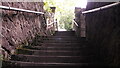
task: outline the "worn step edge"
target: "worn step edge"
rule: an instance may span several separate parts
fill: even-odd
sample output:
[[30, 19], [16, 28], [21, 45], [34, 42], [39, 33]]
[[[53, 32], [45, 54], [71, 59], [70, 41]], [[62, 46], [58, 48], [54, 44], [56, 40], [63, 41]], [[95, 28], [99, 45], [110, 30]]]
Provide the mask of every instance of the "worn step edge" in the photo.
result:
[[[50, 47], [38, 46], [33, 46], [28, 48], [29, 49], [49, 49], [49, 50], [51, 49], [54, 50], [52, 49], [56, 50], [54, 49], [59, 50], [61, 49], [62, 50], [66, 49], [66, 50], [70, 49], [68, 50], [79, 49], [88, 49], [90, 47]], [[25, 47], [24, 46], [24, 48], [25, 48]], [[27, 47], [26, 46], [26, 48], [27, 48]]]
[[94, 63], [42, 63], [32, 62], [28, 62], [16, 61], [5, 61], [3, 62], [14, 63], [15, 65], [26, 66], [87, 66], [92, 64]]
[[[88, 67], [86, 68], [90, 67], [94, 68], [92, 67], [97, 68], [95, 67], [100, 68], [107, 67], [112, 68], [107, 65], [102, 63], [41, 63], [29, 62], [15, 61], [4, 61], [4, 63], [10, 63], [10, 65], [4, 64], [4, 67], [7, 68], [5, 67], [9, 68], [12, 67], [13, 68], [20, 67], [18, 66], [28, 68], [28, 67], [32, 68], [30, 67], [35, 67], [39, 68], [40, 65], [40, 67], [44, 67], [48, 68], [50, 66], [51, 67], [58, 66], [57, 68], [60, 66], [60, 67], [61, 68], [61, 66], [64, 67], [65, 66], [66, 67], [70, 66], [70, 68], [71, 68], [78, 67], [76, 68], [84, 67]], [[117, 67], [112, 66], [115, 68]], [[13, 63], [13, 64], [12, 65], [12, 63]], [[10, 67], [7, 67], [8, 66]], [[71, 66], [72, 66], [73, 67], [71, 67]], [[55, 67], [55, 68], [56, 68], [57, 67]]]
[[19, 54], [17, 55], [13, 55], [16, 56], [26, 56], [30, 57], [28, 56], [33, 57], [53, 57], [64, 58], [65, 57], [66, 58], [68, 57], [71, 58], [69, 57], [74, 58], [83, 58], [92, 57], [96, 57], [94, 55], [88, 56], [45, 56], [33, 55], [29, 55]]
[[88, 52], [90, 51], [86, 52], [74, 51], [51, 51], [41, 50], [43, 51], [35, 50], [30, 51], [26, 50], [19, 50], [18, 49], [17, 54], [22, 54], [26, 55], [24, 54], [29, 55], [40, 55], [53, 56], [58, 56], [56, 55], [61, 56], [81, 56], [81, 55], [85, 56], [92, 55], [96, 55], [96, 53], [92, 52]]
[[24, 49], [37, 50], [50, 50], [63, 51], [61, 50], [66, 51], [75, 51], [88, 50], [94, 50], [94, 48], [86, 47], [51, 47], [39, 46], [34, 46], [32, 47], [24, 47]]
[[[38, 50], [26, 49], [17, 49], [19, 50], [28, 51], [32, 51], [45, 52], [73, 52], [71, 53], [75, 52], [79, 52], [81, 51], [76, 51], [64, 50]], [[91, 51], [86, 51], [89, 52]], [[84, 52], [83, 50], [82, 52]]]
[[66, 45], [71, 45], [69, 44], [75, 45], [84, 44], [88, 44], [86, 43], [78, 42], [80, 43], [63, 43], [65, 44], [61, 43], [41, 43], [41, 45], [44, 44], [48, 44], [59, 45], [61, 44]]
[[87, 62], [95, 62], [98, 60], [94, 57], [93, 59], [93, 56], [85, 56], [87, 57], [83, 56], [85, 57], [81, 56], [44, 56], [30, 55], [13, 55], [11, 58], [11, 60], [22, 61], [27, 62], [25, 61], [34, 62], [56, 62], [60, 63], [61, 62], [71, 63], [75, 62], [73, 63]]

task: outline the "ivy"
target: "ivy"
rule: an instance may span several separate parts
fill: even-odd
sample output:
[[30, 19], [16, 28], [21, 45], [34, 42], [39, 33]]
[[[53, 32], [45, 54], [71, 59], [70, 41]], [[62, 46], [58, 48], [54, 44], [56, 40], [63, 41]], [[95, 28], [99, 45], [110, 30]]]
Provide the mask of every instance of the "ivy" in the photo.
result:
[[3, 60], [3, 55], [0, 55], [0, 61]]

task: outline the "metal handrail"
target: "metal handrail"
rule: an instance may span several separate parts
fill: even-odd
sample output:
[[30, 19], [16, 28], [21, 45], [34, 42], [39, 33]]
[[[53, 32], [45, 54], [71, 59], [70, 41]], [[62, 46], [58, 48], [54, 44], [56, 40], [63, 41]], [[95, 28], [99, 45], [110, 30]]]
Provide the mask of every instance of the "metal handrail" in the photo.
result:
[[45, 14], [42, 12], [34, 11], [22, 9], [10, 7], [4, 6], [0, 6], [1, 9], [11, 10], [18, 11], [31, 13], [40, 14]]
[[[17, 11], [25, 12], [38, 14], [42, 14], [45, 19], [45, 13], [41, 12], [28, 10], [16, 8], [4, 6], [0, 6], [0, 9], [12, 10]], [[49, 26], [53, 24], [55, 23], [53, 22], [49, 24], [47, 25]], [[46, 23], [46, 20], [45, 21]]]
[[73, 23], [78, 27], [79, 26], [77, 22], [74, 20], [73, 19]]
[[117, 2], [115, 3], [101, 7], [90, 10], [82, 12], [82, 14], [85, 14], [94, 12], [105, 9], [115, 6], [120, 4], [120, 2]]
[[[85, 14], [94, 12], [105, 9], [115, 6], [120, 4], [120, 2], [116, 2], [116, 3], [111, 4], [97, 8], [90, 10], [81, 12], [83, 13], [81, 14]], [[78, 27], [79, 26], [78, 23], [77, 24], [75, 20], [73, 20], [75, 25]]]
[[54, 22], [53, 22], [49, 24], [47, 25], [49, 26], [54, 24]]

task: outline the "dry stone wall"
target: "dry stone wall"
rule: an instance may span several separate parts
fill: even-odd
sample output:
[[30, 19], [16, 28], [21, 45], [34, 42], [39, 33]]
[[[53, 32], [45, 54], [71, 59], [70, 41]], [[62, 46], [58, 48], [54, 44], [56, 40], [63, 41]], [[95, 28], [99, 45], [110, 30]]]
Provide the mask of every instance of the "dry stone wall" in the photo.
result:
[[75, 22], [79, 25], [77, 27], [74, 23], [74, 28], [77, 36], [80, 37], [86, 37], [86, 33], [85, 35], [86, 31], [86, 27], [85, 20], [85, 15], [81, 13], [85, 10], [84, 8], [76, 7], [75, 10], [75, 20], [74, 18]]
[[[2, 26], [1, 37], [2, 41], [0, 43], [2, 44], [1, 46], [2, 50], [1, 48], [1, 53], [5, 54], [3, 55], [8, 54], [14, 54], [16, 48], [21, 45], [21, 44], [26, 43], [29, 41], [29, 42], [34, 38], [36, 34], [38, 34], [42, 36], [46, 36], [47, 35], [46, 26], [46, 22], [44, 20], [44, 16], [42, 15], [40, 15], [32, 13], [20, 12], [19, 11], [5, 10], [3, 9], [1, 13], [2, 15]], [[30, 10], [44, 12], [43, 8], [44, 4], [43, 2], [2, 2], [2, 5], [5, 6], [13, 7], [17, 8]]]

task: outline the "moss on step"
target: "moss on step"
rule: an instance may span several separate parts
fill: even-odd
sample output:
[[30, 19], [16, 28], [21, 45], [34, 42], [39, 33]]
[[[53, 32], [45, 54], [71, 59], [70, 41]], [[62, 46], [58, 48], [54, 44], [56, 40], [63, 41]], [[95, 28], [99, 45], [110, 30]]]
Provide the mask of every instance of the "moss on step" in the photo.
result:
[[34, 46], [40, 45], [40, 43], [43, 43], [43, 37], [39, 35], [36, 35], [34, 39], [33, 38], [32, 43], [29, 43], [29, 45]]
[[11, 60], [16, 61], [24, 61], [28, 62], [30, 61], [26, 58], [28, 57], [16, 55], [12, 55], [11, 58]]
[[[11, 59], [10, 59], [8, 62], [6, 60], [3, 61], [3, 64], [2, 64], [4, 68], [21, 68], [21, 67], [19, 67], [19, 65], [15, 63], [13, 63], [13, 62], [11, 63], [11, 62], [9, 62], [9, 61], [14, 60], [14, 61], [28, 61], [26, 57], [21, 57], [21, 56], [19, 56], [18, 54], [27, 54], [27, 55], [32, 55], [34, 52], [33, 51], [30, 51], [31, 49], [35, 49], [36, 50], [36, 49], [40, 49], [40, 48], [37, 48], [33, 46], [38, 46], [38, 45], [41, 46], [41, 43], [47, 38], [47, 36], [40, 36], [40, 35], [36, 35], [35, 38], [33, 38], [33, 39], [32, 38], [31, 39], [27, 39], [23, 41], [21, 44], [20, 43], [18, 47], [16, 47], [16, 52], [15, 52], [15, 55], [11, 55]], [[0, 56], [0, 60], [2, 56]], [[7, 67], [6, 66], [7, 65]], [[32, 39], [32, 40], [31, 40]], [[29, 49], [30, 49], [30, 50]]]
[[34, 53], [31, 51], [26, 50], [28, 49], [17, 49], [16, 53], [17, 51], [17, 54], [27, 54], [32, 55]]
[[0, 55], [0, 68], [1, 68], [2, 65], [3, 55]]
[[0, 61], [4, 60], [3, 59], [3, 55], [0, 54]]
[[14, 62], [7, 61], [3, 61], [2, 66], [2, 68], [23, 68], [21, 67], [17, 64]]
[[33, 46], [24, 46], [21, 48], [28, 49], [39, 50], [41, 48], [37, 48]]
[[34, 48], [34, 46], [39, 46], [37, 45], [41, 46], [41, 44], [46, 37], [47, 36], [44, 36], [36, 35], [34, 39], [32, 39], [32, 41], [25, 40], [21, 45], [18, 45], [20, 46], [16, 48], [16, 54], [31, 54], [33, 53], [25, 49], [37, 49], [39, 48]]

